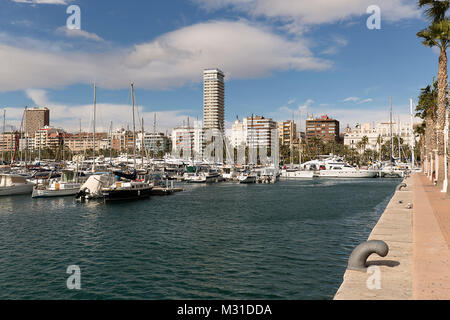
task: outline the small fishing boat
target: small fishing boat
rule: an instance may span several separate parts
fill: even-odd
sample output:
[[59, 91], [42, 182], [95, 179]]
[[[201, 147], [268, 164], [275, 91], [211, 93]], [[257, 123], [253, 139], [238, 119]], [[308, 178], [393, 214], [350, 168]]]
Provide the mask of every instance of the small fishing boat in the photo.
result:
[[81, 184], [76, 181], [75, 174], [73, 171], [63, 171], [60, 180], [52, 179], [54, 180], [44, 180], [44, 184], [36, 184], [33, 190], [32, 194], [32, 198], [45, 198], [58, 197], [73, 196], [79, 192]]
[[239, 183], [244, 184], [249, 184], [256, 183], [257, 179], [257, 175], [255, 173], [251, 172], [244, 172], [239, 175], [238, 178]]

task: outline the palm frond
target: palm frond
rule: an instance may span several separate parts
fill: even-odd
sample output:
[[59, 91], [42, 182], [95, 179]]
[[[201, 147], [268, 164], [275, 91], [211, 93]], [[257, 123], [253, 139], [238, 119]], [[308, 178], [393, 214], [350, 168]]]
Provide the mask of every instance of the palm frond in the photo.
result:
[[447, 11], [450, 7], [450, 1], [448, 0], [419, 0], [418, 6], [421, 8], [426, 7], [425, 12], [425, 16], [430, 20], [433, 22], [437, 22], [446, 19], [446, 15]]

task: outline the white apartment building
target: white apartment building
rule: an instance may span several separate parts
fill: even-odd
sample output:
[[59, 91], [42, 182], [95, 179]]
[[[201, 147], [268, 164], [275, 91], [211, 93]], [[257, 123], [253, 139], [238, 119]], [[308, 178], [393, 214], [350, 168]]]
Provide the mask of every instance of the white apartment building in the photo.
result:
[[190, 154], [191, 156], [200, 157], [202, 156], [204, 148], [204, 131], [201, 121], [194, 121], [194, 126], [184, 126], [173, 129], [171, 134], [172, 144], [172, 153], [178, 153], [183, 152], [183, 156], [186, 156], [186, 154]]
[[245, 127], [243, 122], [241, 122], [237, 117], [236, 119], [233, 125], [232, 124], [231, 137], [230, 142], [233, 148], [236, 148], [241, 145], [246, 145], [247, 137], [247, 132], [246, 127]]
[[[253, 117], [248, 117], [244, 118], [242, 122], [237, 118], [232, 126], [231, 137], [231, 145], [235, 148], [243, 144], [246, 146], [263, 147], [270, 148], [272, 141], [272, 130], [278, 130], [278, 124], [270, 118], [266, 118], [262, 116], [255, 116]], [[277, 133], [277, 139], [278, 137], [278, 131]]]
[[224, 124], [225, 102], [225, 92], [224, 73], [218, 69], [205, 69], [203, 75], [204, 79], [203, 100], [204, 98], [203, 107], [203, 124], [205, 129], [214, 129], [219, 130], [224, 134]]
[[169, 143], [169, 138], [164, 133], [158, 132], [153, 133], [145, 132], [144, 135], [140, 131], [137, 135], [136, 145], [139, 152], [142, 148], [142, 144], [144, 144], [144, 150], [151, 152], [155, 154], [168, 151]]
[[[344, 144], [352, 148], [357, 149], [357, 145], [365, 135], [368, 139], [368, 144], [366, 145], [366, 149], [379, 150], [379, 146], [377, 142], [380, 135], [384, 143], [391, 140], [391, 127], [389, 122], [378, 123], [375, 127], [371, 127], [370, 123], [366, 123], [362, 125], [358, 124], [353, 130], [347, 130], [344, 137]], [[394, 137], [399, 136], [404, 140], [403, 144], [410, 144], [411, 138], [411, 126], [410, 122], [397, 122], [392, 122], [392, 134]]]

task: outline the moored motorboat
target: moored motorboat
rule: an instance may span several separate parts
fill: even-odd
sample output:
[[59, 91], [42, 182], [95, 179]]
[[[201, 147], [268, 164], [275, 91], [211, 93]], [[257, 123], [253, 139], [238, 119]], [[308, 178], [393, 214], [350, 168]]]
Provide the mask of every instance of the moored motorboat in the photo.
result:
[[255, 173], [251, 172], [249, 173], [243, 173], [238, 176], [238, 179], [239, 183], [244, 184], [251, 184], [256, 183], [257, 179], [257, 177]]
[[310, 179], [314, 178], [315, 174], [315, 172], [311, 170], [291, 170], [287, 169], [281, 171], [281, 177], [287, 179]]
[[105, 202], [116, 201], [132, 200], [148, 198], [151, 196], [153, 187], [152, 185], [146, 182], [138, 181], [118, 181], [114, 183], [114, 184], [107, 188], [102, 188], [102, 194]]
[[79, 189], [77, 193], [75, 198], [80, 201], [96, 199], [100, 199], [103, 198], [103, 194], [102, 189], [112, 184], [112, 176], [107, 173], [104, 174], [97, 174], [91, 175], [83, 185]]

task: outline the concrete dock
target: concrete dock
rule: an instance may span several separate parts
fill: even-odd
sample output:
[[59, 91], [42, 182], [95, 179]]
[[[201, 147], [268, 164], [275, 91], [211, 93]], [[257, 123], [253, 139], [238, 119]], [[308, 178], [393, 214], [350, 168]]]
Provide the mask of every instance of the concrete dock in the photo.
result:
[[383, 214], [369, 236], [368, 240], [383, 240], [389, 245], [389, 254], [383, 258], [373, 253], [368, 259], [369, 272], [346, 270], [342, 283], [334, 298], [336, 300], [407, 300], [450, 299], [450, 200], [421, 173], [417, 173], [403, 180], [407, 187], [396, 191]]

